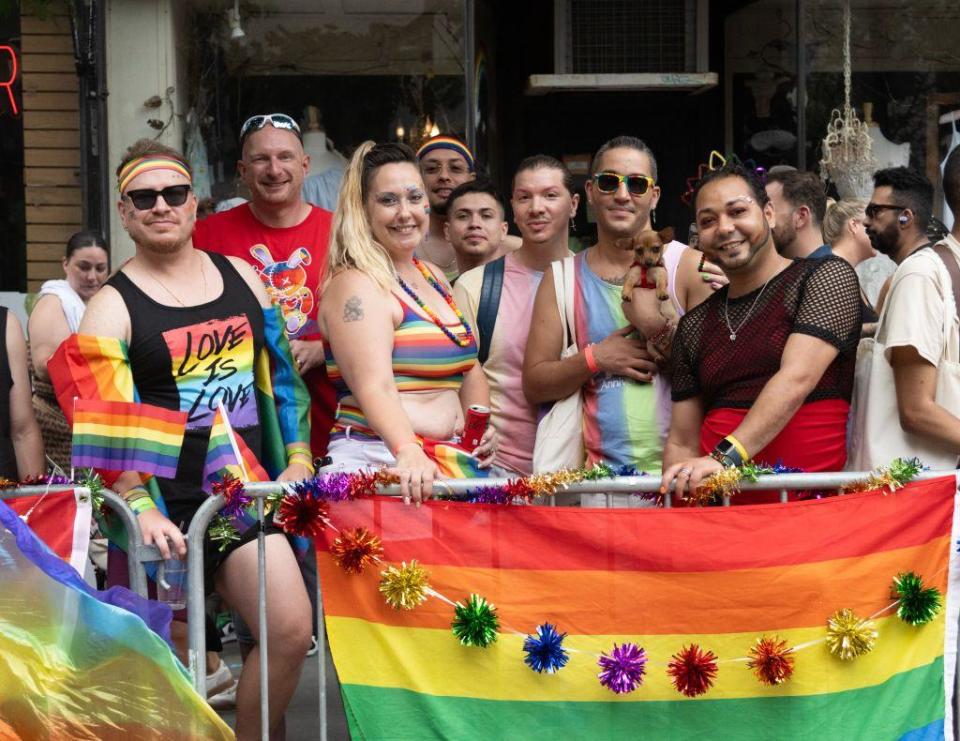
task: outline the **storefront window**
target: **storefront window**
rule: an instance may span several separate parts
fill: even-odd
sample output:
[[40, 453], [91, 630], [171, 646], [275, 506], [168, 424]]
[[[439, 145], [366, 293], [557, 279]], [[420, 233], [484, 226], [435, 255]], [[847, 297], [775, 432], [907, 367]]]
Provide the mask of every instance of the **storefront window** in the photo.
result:
[[280, 111], [297, 117], [304, 128], [306, 148], [311, 155], [313, 174], [344, 165], [352, 150], [364, 140], [403, 141], [415, 146], [434, 132], [466, 133], [463, 0], [400, 0], [391, 3], [345, 0], [330, 11], [317, 10], [316, 3], [278, 1], [257, 4], [231, 24], [221, 7], [201, 7], [187, 26], [187, 61], [189, 96], [208, 154], [213, 198], [217, 200], [237, 195], [233, 168], [238, 156], [238, 128], [250, 114]]
[[20, 40], [19, 17], [17, 13], [0, 14], [0, 225], [0, 288], [4, 291], [23, 291], [26, 286], [25, 253], [25, 208], [23, 175], [24, 161], [24, 147], [20, 74]]

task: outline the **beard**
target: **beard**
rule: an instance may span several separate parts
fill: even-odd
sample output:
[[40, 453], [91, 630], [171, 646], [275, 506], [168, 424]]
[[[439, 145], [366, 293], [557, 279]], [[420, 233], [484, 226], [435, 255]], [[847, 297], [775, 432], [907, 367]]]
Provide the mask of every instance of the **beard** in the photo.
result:
[[878, 232], [868, 229], [866, 231], [872, 247], [878, 252], [888, 256], [892, 256], [896, 252], [899, 234], [897, 228], [892, 226]]
[[775, 247], [782, 254], [788, 249], [790, 245], [794, 243], [796, 239], [796, 231], [792, 224], [785, 224], [787, 225], [774, 227], [771, 232]]

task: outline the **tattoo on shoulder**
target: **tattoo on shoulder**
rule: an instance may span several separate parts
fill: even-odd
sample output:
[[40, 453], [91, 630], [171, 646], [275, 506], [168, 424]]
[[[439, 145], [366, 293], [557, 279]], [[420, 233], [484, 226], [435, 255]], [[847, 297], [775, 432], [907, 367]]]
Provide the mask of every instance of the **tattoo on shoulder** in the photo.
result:
[[343, 322], [352, 322], [364, 319], [364, 313], [361, 298], [355, 295], [348, 298], [344, 304], [343, 317]]

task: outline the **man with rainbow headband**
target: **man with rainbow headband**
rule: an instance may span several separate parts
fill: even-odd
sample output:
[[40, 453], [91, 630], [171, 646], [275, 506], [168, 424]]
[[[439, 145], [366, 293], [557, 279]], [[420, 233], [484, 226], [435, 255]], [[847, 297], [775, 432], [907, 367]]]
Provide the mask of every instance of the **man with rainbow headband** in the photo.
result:
[[[187, 525], [206, 498], [203, 478], [211, 429], [220, 409], [243, 444], [280, 480], [302, 480], [310, 474], [308, 396], [294, 366], [279, 309], [273, 306], [255, 271], [241, 260], [195, 250], [191, 239], [197, 208], [189, 166], [180, 153], [153, 140], [142, 139], [128, 149], [117, 171], [120, 219], [136, 246], [136, 253], [90, 302], [78, 334], [67, 339], [48, 364], [64, 412], [72, 419], [74, 398], [136, 403], [182, 417], [185, 430], [175, 477], [148, 479], [136, 471], [105, 473], [105, 479], [137, 512], [145, 544], [155, 544], [166, 558], [187, 553], [178, 522]], [[271, 729], [280, 721], [295, 688], [310, 640], [310, 605], [291, 545], [275, 525], [268, 523], [266, 542]], [[244, 527], [237, 517], [239, 537], [221, 550], [205, 538], [203, 544], [207, 587], [220, 593], [258, 634], [256, 527]], [[259, 650], [253, 652], [245, 664], [237, 688], [238, 738], [260, 737]]]

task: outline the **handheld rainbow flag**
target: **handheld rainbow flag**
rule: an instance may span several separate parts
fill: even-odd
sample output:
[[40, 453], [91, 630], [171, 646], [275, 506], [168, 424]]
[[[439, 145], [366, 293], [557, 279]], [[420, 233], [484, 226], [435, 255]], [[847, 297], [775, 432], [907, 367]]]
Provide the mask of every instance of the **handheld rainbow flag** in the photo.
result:
[[212, 492], [212, 483], [227, 474], [245, 482], [269, 481], [270, 477], [257, 458], [240, 436], [235, 434], [221, 404], [215, 413], [213, 424], [211, 428], [206, 459], [203, 472], [203, 489], [208, 493]]
[[[0, 501], [0, 566], [3, 586], [0, 595], [0, 738], [44, 739], [167, 740], [233, 739], [231, 730], [192, 688], [188, 675], [158, 631], [169, 631], [170, 608], [149, 602], [120, 587], [99, 593], [85, 584], [79, 574], [49, 551], [11, 509]], [[125, 606], [145, 616], [149, 625]]]
[[187, 417], [185, 412], [168, 410], [152, 405], [129, 402], [91, 399], [76, 399], [74, 408], [72, 465], [76, 467], [88, 467], [113, 471], [134, 471], [169, 478], [175, 477], [184, 436]]
[[[384, 496], [329, 503], [329, 518], [341, 532], [361, 526], [383, 541], [383, 569], [413, 562], [427, 575], [431, 596], [414, 609], [394, 609], [385, 603], [379, 568], [352, 575], [337, 566], [330, 549], [338, 533], [329, 528], [316, 540], [326, 622], [352, 736], [360, 738], [542, 738], [918, 739], [953, 738], [952, 703], [959, 617], [954, 476], [910, 484], [895, 493], [871, 492], [787, 504], [695, 509], [589, 509], [497, 506], [431, 501], [416, 509]], [[898, 617], [898, 599], [890, 590], [910, 571], [945, 596], [946, 609], [921, 626]], [[846, 661], [834, 654], [843, 608], [872, 621], [878, 635], [873, 650]], [[460, 622], [486, 611], [486, 630], [498, 630], [496, 641], [464, 646], [453, 633], [455, 603]], [[549, 671], [535, 671], [545, 655], [525, 657], [525, 650], [554, 650]]]
[[425, 454], [437, 464], [441, 477], [458, 479], [459, 478], [487, 478], [489, 470], [478, 468], [479, 461], [476, 457], [465, 450], [449, 443], [421, 437], [422, 446]]

